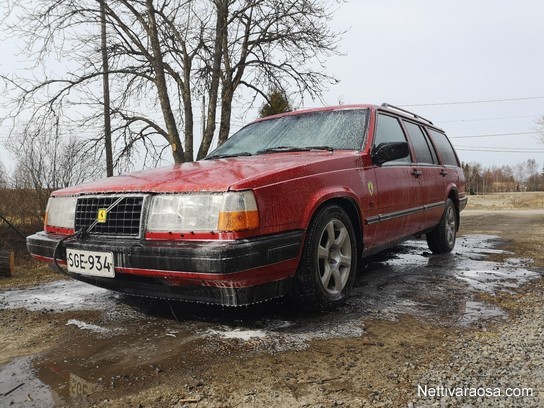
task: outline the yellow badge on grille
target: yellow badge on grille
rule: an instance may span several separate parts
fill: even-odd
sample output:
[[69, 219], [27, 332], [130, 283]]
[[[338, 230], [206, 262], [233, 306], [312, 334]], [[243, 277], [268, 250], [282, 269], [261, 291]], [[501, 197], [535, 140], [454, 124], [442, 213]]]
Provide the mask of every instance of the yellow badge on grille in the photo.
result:
[[105, 223], [107, 219], [107, 209], [99, 209], [98, 211], [97, 218], [97, 222], [100, 223]]

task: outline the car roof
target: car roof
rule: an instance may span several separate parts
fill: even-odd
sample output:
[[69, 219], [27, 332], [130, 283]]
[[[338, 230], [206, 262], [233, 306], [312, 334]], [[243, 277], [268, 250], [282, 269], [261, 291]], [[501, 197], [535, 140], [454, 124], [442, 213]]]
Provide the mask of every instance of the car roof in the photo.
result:
[[257, 122], [276, 118], [288, 116], [292, 116], [310, 113], [316, 112], [329, 111], [351, 110], [360, 109], [375, 109], [379, 106], [368, 104], [354, 104], [350, 105], [345, 105], [331, 106], [311, 108], [296, 110], [269, 116], [255, 120], [254, 122]]
[[417, 114], [400, 107], [399, 107], [386, 103], [380, 105], [370, 104], [355, 104], [320, 107], [297, 110], [287, 112], [256, 119], [253, 123], [282, 117], [299, 115], [316, 112], [349, 110], [368, 109], [376, 111], [384, 111], [419, 123], [444, 133], [444, 131], [435, 125], [429, 120]]

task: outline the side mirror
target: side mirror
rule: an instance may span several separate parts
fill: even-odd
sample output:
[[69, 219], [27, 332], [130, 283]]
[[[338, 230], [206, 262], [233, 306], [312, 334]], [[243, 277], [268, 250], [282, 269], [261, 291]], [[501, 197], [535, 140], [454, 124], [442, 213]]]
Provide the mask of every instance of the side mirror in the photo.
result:
[[372, 154], [372, 159], [373, 163], [379, 166], [387, 162], [403, 158], [409, 156], [409, 146], [407, 142], [391, 142], [387, 143], [380, 143], [374, 150]]

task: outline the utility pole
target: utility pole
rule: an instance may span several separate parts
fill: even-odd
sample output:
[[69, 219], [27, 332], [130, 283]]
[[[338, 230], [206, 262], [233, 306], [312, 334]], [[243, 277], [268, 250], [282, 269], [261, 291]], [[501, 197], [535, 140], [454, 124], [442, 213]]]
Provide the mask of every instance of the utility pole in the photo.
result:
[[103, 79], [104, 119], [105, 150], [106, 156], [106, 165], [107, 177], [113, 176], [113, 164], [112, 141], [111, 128], [110, 105], [109, 74], [109, 69], [107, 47], [106, 17], [105, 2], [107, 0], [100, 0], [101, 28], [101, 43]]

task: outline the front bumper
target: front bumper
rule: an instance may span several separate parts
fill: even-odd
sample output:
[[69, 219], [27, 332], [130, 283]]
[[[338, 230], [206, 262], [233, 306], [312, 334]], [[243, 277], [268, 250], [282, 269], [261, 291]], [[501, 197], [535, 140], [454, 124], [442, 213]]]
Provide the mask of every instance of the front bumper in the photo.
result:
[[[300, 230], [274, 235], [230, 241], [149, 241], [134, 239], [113, 239], [100, 236], [92, 236], [84, 240], [67, 240], [57, 250], [57, 262], [62, 265], [66, 263], [66, 248], [102, 252], [113, 252], [114, 258], [115, 278], [108, 278], [70, 273], [73, 278], [98, 286], [131, 294], [228, 305], [243, 305], [283, 296], [290, 290], [290, 279], [296, 271], [304, 233]], [[33, 257], [52, 264], [56, 246], [64, 236], [39, 232], [27, 238], [27, 248]]]

